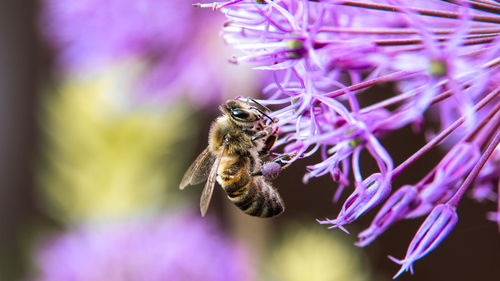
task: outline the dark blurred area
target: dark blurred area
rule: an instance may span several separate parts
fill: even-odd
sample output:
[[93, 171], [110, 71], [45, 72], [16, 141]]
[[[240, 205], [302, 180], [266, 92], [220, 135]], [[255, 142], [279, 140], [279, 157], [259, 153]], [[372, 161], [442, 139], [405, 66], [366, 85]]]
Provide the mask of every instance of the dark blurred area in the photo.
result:
[[37, 135], [36, 115], [40, 81], [51, 71], [36, 30], [36, 20], [37, 2], [29, 0], [24, 1], [8, 0], [0, 1], [0, 142], [0, 269], [0, 280], [19, 280], [26, 270], [25, 250], [22, 244], [23, 231], [38, 214], [35, 208], [33, 171], [37, 148]]
[[[39, 209], [34, 174], [35, 165], [38, 158], [40, 129], [37, 122], [40, 95], [49, 83], [51, 68], [51, 55], [37, 31], [37, 11], [39, 3], [29, 0], [20, 1], [5, 0], [0, 2], [0, 90], [1, 94], [0, 109], [0, 281], [19, 280], [26, 277], [31, 269], [29, 254], [31, 235], [35, 225], [48, 221]], [[348, 227], [352, 234], [348, 236], [337, 229], [329, 230], [317, 224], [314, 219], [334, 218], [341, 207], [341, 203], [331, 203], [336, 187], [328, 176], [312, 180], [306, 185], [301, 182], [307, 164], [314, 163], [314, 158], [297, 162], [281, 174], [274, 184], [280, 191], [286, 204], [286, 212], [280, 217], [264, 221], [242, 215], [230, 204], [221, 190], [217, 188], [208, 213], [222, 220], [222, 225], [244, 240], [263, 249], [276, 240], [275, 236], [286, 235], [286, 226], [292, 223], [301, 223], [306, 228], [320, 229], [325, 232], [338, 232], [354, 242], [356, 234], [369, 225], [375, 209]], [[453, 231], [436, 250], [414, 265], [415, 275], [404, 274], [396, 280], [497, 280], [500, 275], [500, 237], [497, 225], [484, 217], [486, 213], [497, 208], [493, 203], [481, 204], [466, 198], [458, 208], [459, 222]], [[399, 268], [387, 256], [403, 257], [410, 241], [423, 219], [399, 222], [362, 251], [367, 254], [367, 262], [373, 275], [371, 280], [390, 280]], [[388, 137], [384, 142], [393, 156], [395, 163], [399, 163], [414, 151], [424, 144], [424, 138], [416, 137], [408, 128]], [[441, 158], [440, 152], [433, 151], [434, 155], [429, 155], [411, 167], [412, 173], [405, 173], [397, 179], [394, 189], [405, 183], [413, 183]], [[209, 122], [219, 114], [215, 111], [201, 113], [197, 120], [199, 127], [196, 133], [196, 148], [188, 153], [187, 159], [193, 159], [206, 147]], [[184, 192], [196, 209], [201, 187], [193, 187]], [[251, 229], [266, 229], [256, 235], [250, 233]], [[346, 190], [339, 202], [343, 202], [351, 190]], [[270, 242], [248, 241], [262, 239]], [[190, 163], [178, 164], [187, 168]]]

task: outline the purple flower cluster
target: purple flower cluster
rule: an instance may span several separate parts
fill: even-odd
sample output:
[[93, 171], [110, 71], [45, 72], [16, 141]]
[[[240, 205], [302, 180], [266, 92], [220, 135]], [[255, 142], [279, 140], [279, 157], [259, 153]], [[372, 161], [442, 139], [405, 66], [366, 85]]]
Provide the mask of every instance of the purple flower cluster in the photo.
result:
[[137, 86], [137, 92], [149, 98], [172, 99], [190, 95], [192, 101], [198, 104], [210, 104], [219, 102], [227, 85], [214, 60], [217, 56], [211, 49], [211, 45], [206, 38], [216, 36], [221, 19], [210, 15], [210, 11], [194, 9], [187, 0], [78, 0], [72, 1], [42, 0], [39, 27], [50, 45], [55, 49], [57, 65], [62, 73], [91, 73], [111, 65], [126, 61], [140, 62], [141, 71]]
[[37, 256], [36, 263], [39, 273], [35, 280], [64, 281], [68, 280], [79, 281], [95, 281], [99, 280], [118, 281], [148, 280], [153, 281], [200, 280], [214, 281], [235, 280], [251, 280], [250, 270], [247, 266], [248, 262], [240, 249], [229, 239], [220, 233], [209, 222], [200, 220], [198, 215], [181, 215], [177, 214], [144, 221], [111, 224], [91, 227], [81, 227], [56, 237], [42, 245]]
[[[235, 63], [253, 64], [256, 69], [268, 70], [274, 81], [264, 89], [264, 104], [278, 107], [273, 116], [279, 119], [280, 132], [283, 136], [279, 142], [287, 153], [295, 153], [299, 159], [318, 153], [323, 160], [309, 167], [303, 181], [328, 174], [340, 185], [333, 199], [338, 200], [344, 187], [353, 185], [354, 189], [337, 217], [319, 222], [341, 229], [377, 205], [382, 206], [369, 228], [359, 234], [358, 246], [367, 245], [394, 223], [403, 219], [427, 216], [411, 243], [404, 259], [395, 261], [403, 266], [399, 273], [412, 268], [412, 264], [435, 248], [457, 224], [456, 208], [467, 189], [476, 199], [497, 201], [500, 171], [500, 25], [500, 3], [491, 0], [423, 1], [395, 0], [376, 1], [310, 0], [234, 0], [225, 2], [197, 4], [222, 11], [227, 18], [223, 33], [226, 41], [244, 54], [233, 59]], [[412, 126], [417, 133], [427, 124], [424, 117], [435, 116], [440, 123], [436, 131], [425, 130], [429, 142], [402, 163], [394, 163], [390, 154], [380, 142], [381, 138], [406, 126]], [[420, 157], [438, 145], [447, 152], [446, 156], [417, 183], [396, 187], [392, 186], [393, 180]], [[380, 98], [368, 105], [364, 97], [372, 87], [382, 84], [393, 85], [393, 95], [388, 98]], [[360, 168], [360, 153], [366, 150], [379, 168], [376, 172], [368, 175]], [[500, 224], [500, 211], [490, 213], [488, 217]], [[349, 180], [352, 173], [353, 183]]]

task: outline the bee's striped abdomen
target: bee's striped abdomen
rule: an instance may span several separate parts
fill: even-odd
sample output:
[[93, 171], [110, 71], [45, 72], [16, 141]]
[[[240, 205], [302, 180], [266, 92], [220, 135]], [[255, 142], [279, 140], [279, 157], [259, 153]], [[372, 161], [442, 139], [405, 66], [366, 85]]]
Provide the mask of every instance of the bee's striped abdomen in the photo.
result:
[[228, 197], [236, 206], [249, 215], [260, 217], [273, 217], [280, 214], [284, 211], [284, 204], [278, 192], [261, 176], [252, 177], [246, 168], [249, 164], [245, 159], [240, 157], [229, 161], [224, 161], [227, 165], [219, 169], [218, 181], [225, 191]]
[[248, 183], [235, 192], [229, 192], [226, 190], [228, 197], [233, 203], [248, 215], [260, 217], [273, 217], [281, 214], [284, 210], [284, 204], [278, 192], [268, 183], [261, 177], [252, 177]]

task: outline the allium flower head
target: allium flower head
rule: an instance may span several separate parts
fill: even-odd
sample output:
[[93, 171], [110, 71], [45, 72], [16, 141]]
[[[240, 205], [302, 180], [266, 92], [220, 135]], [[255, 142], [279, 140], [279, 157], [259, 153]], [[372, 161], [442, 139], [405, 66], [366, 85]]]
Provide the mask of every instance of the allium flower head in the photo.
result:
[[[269, 71], [274, 81], [263, 90], [265, 98], [259, 102], [278, 108], [272, 115], [279, 119], [281, 138], [279, 142], [285, 152], [297, 154], [295, 160], [319, 154], [322, 160], [307, 167], [304, 182], [328, 174], [339, 186], [333, 199], [338, 200], [345, 187], [354, 187], [337, 218], [319, 221], [341, 229], [379, 204], [383, 205], [370, 227], [359, 235], [359, 246], [366, 246], [398, 220], [427, 216], [426, 220], [416, 235], [404, 260], [400, 261], [402, 272], [412, 268], [413, 262], [429, 253], [444, 239], [458, 220], [455, 211], [460, 213], [459, 203], [466, 191], [472, 188], [473, 196], [498, 202], [498, 191], [493, 190], [499, 186], [497, 153], [500, 140], [500, 23], [500, 4], [493, 1], [428, 1], [391, 0], [379, 1], [305, 0], [234, 0], [217, 3], [204, 3], [197, 6], [219, 9], [228, 19], [223, 29], [225, 41], [245, 54], [235, 58], [233, 62], [251, 64], [257, 69]], [[381, 138], [409, 125], [417, 133], [426, 133], [428, 143], [402, 163], [394, 163], [388, 146], [381, 143]], [[407, 183], [402, 187], [392, 186], [393, 180], [424, 154], [438, 146], [447, 152], [445, 157], [417, 183]], [[367, 173], [360, 165], [360, 154], [366, 151], [378, 168]], [[387, 91], [392, 86], [392, 97], [378, 98], [372, 88], [384, 84]], [[491, 212], [489, 218], [498, 222], [498, 212]], [[427, 117], [437, 121], [432, 130]], [[375, 96], [369, 103], [365, 95]]]
[[133, 222], [81, 227], [69, 231], [53, 238], [41, 245], [36, 257], [36, 263], [39, 273], [34, 280], [43, 281], [65, 281], [69, 280], [78, 281], [142, 281], [146, 280], [153, 281], [202, 280], [212, 281], [237, 280], [251, 280], [251, 273], [247, 266], [246, 258], [241, 249], [221, 233], [208, 221], [201, 221], [198, 216], [177, 214], [164, 216], [159, 218]]

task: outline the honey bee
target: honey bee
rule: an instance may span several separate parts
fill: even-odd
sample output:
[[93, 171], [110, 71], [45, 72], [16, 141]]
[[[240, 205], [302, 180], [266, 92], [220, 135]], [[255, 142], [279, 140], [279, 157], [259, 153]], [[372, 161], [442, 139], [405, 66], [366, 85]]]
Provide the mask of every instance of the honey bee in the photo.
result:
[[[279, 193], [267, 180], [273, 177], [266, 177], [266, 171], [263, 167], [261, 158], [267, 155], [277, 139], [277, 129], [272, 126], [278, 121], [268, 116], [269, 109], [261, 105], [254, 100], [249, 98], [246, 102], [238, 99], [230, 100], [218, 107], [223, 114], [212, 123], [209, 133], [208, 145], [187, 170], [179, 186], [181, 190], [187, 186], [201, 183], [206, 180], [200, 201], [200, 208], [202, 217], [206, 213], [210, 202], [216, 181], [224, 190], [231, 201], [246, 214], [259, 217], [273, 217], [283, 213], [285, 206]], [[290, 160], [291, 155], [285, 155], [276, 158], [271, 162], [273, 167], [277, 164], [281, 167], [287, 166], [283, 161]], [[266, 123], [264, 118], [268, 118], [270, 122]]]

